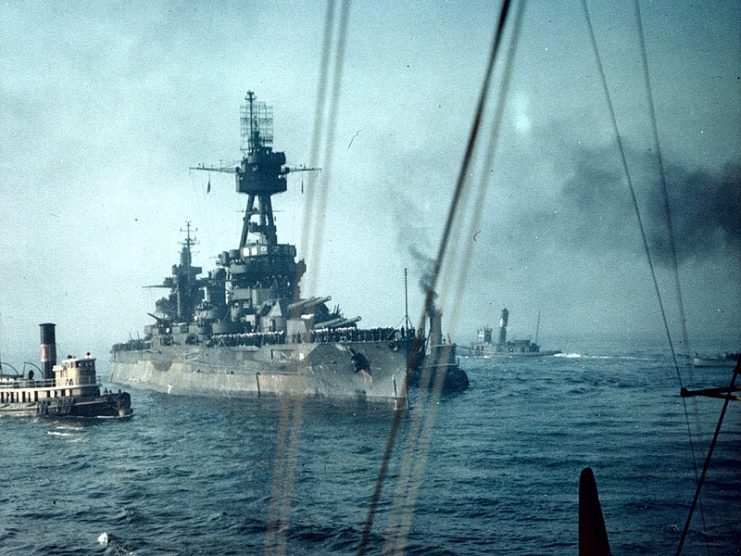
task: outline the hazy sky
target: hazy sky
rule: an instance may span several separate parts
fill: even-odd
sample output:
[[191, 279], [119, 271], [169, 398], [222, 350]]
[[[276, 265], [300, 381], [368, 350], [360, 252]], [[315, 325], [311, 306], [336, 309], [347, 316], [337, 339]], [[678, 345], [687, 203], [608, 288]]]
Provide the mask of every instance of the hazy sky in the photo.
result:
[[[161, 291], [141, 288], [162, 281], [176, 261], [186, 219], [198, 229], [196, 263], [212, 269], [217, 253], [237, 246], [246, 197], [235, 194], [233, 176], [211, 174], [212, 192], [206, 193], [207, 175], [187, 170], [198, 162], [231, 164], [239, 158], [239, 106], [249, 88], [274, 107], [275, 150], [285, 150], [290, 165], [308, 163], [325, 8], [323, 2], [0, 2], [0, 353], [35, 354], [39, 322], [56, 321], [61, 351], [103, 350], [141, 330]], [[517, 48], [498, 151], [489, 173], [490, 184], [479, 229], [452, 247], [475, 241], [464, 292], [457, 297], [456, 339], [467, 342], [482, 324], [496, 324], [502, 306], [510, 309], [512, 335], [533, 334], [538, 311], [542, 311], [541, 338], [579, 336], [589, 332], [659, 334], [659, 312], [579, 1], [528, 1]], [[415, 285], [424, 269], [419, 260], [435, 253], [472, 120], [498, 8], [493, 2], [353, 2], [351, 13], [318, 293], [330, 295], [349, 317], [363, 316], [362, 325], [397, 325], [403, 317], [403, 268], [410, 268], [411, 317], [416, 321], [423, 301]], [[641, 2], [657, 118], [679, 247], [680, 271], [691, 336], [722, 334], [739, 348], [741, 305], [741, 153], [741, 5], [736, 1], [667, 1]], [[631, 2], [590, 2], [597, 39], [651, 244], [656, 250], [659, 277], [675, 327], [676, 302], [667, 259], [657, 172], [633, 6]], [[300, 243], [302, 211], [301, 175], [289, 176], [289, 192], [274, 198], [280, 242]], [[448, 317], [455, 313], [452, 294], [440, 297]], [[448, 292], [460, 282], [453, 272]]]

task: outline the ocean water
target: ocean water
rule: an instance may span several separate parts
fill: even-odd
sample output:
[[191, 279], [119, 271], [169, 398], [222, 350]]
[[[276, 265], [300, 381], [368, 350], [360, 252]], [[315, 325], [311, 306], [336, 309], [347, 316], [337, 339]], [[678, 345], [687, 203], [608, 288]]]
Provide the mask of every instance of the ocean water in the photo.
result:
[[[54, 421], [0, 417], [0, 471], [0, 553], [5, 555], [54, 554], [250, 554], [268, 551], [290, 554], [355, 553], [390, 430], [390, 413], [302, 406], [297, 453], [282, 458], [284, 414], [278, 404], [170, 396], [131, 389], [136, 414], [131, 420]], [[694, 490], [694, 474], [686, 420], [676, 375], [666, 354], [659, 351], [628, 352], [604, 346], [556, 357], [528, 359], [461, 359], [472, 383], [468, 392], [444, 397], [432, 406], [417, 398], [401, 426], [367, 550], [374, 555], [400, 546], [407, 554], [577, 554], [579, 472], [587, 465], [594, 469], [613, 554], [673, 554]], [[702, 513], [696, 512], [684, 554], [741, 554], [741, 403], [730, 404], [703, 493]], [[689, 424], [700, 468], [723, 401], [701, 398], [687, 401]], [[731, 369], [697, 369], [691, 386], [717, 386], [729, 383]], [[422, 431], [432, 412], [428, 436]]]

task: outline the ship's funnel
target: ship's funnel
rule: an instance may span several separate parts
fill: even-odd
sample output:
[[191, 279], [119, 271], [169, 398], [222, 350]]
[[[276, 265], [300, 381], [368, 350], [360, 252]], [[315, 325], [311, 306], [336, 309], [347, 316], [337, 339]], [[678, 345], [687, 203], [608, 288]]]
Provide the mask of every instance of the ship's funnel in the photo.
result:
[[504, 308], [501, 314], [501, 318], [499, 328], [499, 336], [498, 345], [502, 346], [506, 344], [507, 329], [508, 319], [508, 309]]
[[53, 367], [56, 363], [55, 323], [42, 323], [40, 326], [41, 339], [40, 337], [40, 357], [44, 380], [49, 380], [53, 379]]
[[429, 343], [429, 347], [442, 345], [442, 328], [441, 324], [442, 312], [436, 309], [434, 305], [430, 308], [429, 315], [430, 326]]

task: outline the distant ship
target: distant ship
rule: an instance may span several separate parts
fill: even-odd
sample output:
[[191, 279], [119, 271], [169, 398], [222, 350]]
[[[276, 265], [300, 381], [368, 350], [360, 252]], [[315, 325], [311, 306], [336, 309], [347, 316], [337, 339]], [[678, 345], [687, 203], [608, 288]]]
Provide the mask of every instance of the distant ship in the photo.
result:
[[248, 196], [241, 237], [237, 248], [219, 254], [217, 268], [201, 278], [202, 268], [192, 265], [191, 248], [195, 242], [188, 226], [178, 265], [173, 266], [171, 275], [158, 286], [169, 290], [168, 295], [156, 302], [155, 323], [144, 328], [144, 337], [113, 345], [110, 367], [111, 381], [170, 393], [228, 397], [301, 397], [330, 402], [357, 402], [398, 406], [407, 402], [407, 362], [416, 336], [413, 328], [380, 327], [364, 329], [357, 327], [360, 317], [346, 318], [337, 307], [329, 309], [330, 296], [302, 298], [298, 287], [306, 268], [303, 260], [296, 261], [296, 246], [278, 242], [271, 197], [287, 190], [286, 174], [297, 170], [287, 167], [285, 153], [272, 151], [272, 108], [258, 101], [250, 90], [241, 111], [242, 134], [247, 143], [239, 166], [235, 168], [196, 167], [202, 170], [234, 173], [237, 192]]
[[468, 347], [459, 347], [460, 354], [476, 357], [507, 357], [538, 356], [551, 356], [561, 352], [557, 350], [542, 351], [537, 343], [527, 339], [507, 341], [508, 311], [505, 307], [501, 314], [497, 343], [493, 343], [493, 328], [485, 327], [478, 330], [476, 341], [471, 343]]
[[41, 330], [41, 368], [33, 365], [40, 376], [36, 377], [33, 369], [19, 374], [10, 364], [0, 363], [0, 415], [52, 417], [129, 417], [132, 413], [130, 395], [125, 392], [112, 393], [105, 390], [101, 393], [99, 380], [96, 375], [96, 359], [89, 354], [81, 358], [69, 356], [57, 364], [56, 357], [55, 324], [51, 323], [40, 324]]
[[696, 367], [734, 367], [741, 359], [741, 352], [735, 353], [729, 353], [725, 352], [715, 356], [701, 356], [696, 353], [693, 356], [693, 365]]

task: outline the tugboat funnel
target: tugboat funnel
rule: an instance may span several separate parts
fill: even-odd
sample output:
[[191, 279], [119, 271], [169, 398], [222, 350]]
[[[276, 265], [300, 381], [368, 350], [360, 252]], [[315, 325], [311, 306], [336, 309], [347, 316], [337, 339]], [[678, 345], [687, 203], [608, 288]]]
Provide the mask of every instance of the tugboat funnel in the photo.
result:
[[54, 378], [52, 369], [56, 362], [55, 323], [43, 323], [38, 326], [40, 326], [41, 339], [40, 340], [40, 357], [44, 380], [50, 380]]
[[499, 326], [499, 332], [498, 345], [503, 346], [506, 344], [507, 331], [508, 319], [508, 309], [504, 308], [501, 314], [501, 318]]

